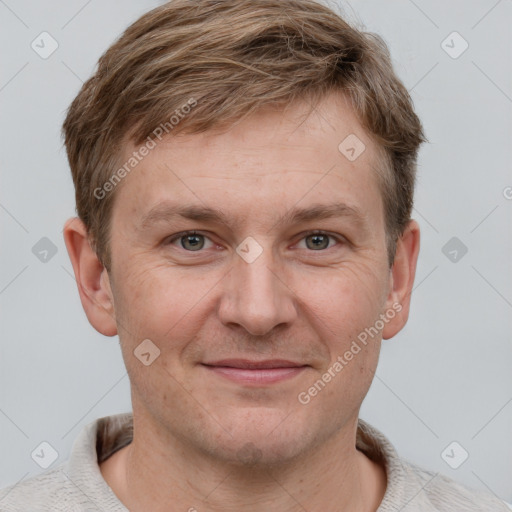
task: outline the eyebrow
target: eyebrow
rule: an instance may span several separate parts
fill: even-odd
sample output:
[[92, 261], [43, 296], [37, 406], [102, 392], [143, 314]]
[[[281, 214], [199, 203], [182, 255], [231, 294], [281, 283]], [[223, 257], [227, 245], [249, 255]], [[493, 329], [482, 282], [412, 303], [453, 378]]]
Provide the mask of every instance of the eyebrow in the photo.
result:
[[[223, 224], [234, 229], [234, 224], [231, 218], [219, 209], [198, 205], [177, 206], [170, 202], [164, 201], [156, 205], [145, 214], [139, 224], [141, 231], [149, 228], [155, 224], [162, 222], [169, 222], [178, 217], [196, 221]], [[367, 217], [359, 208], [340, 202], [326, 205], [322, 204], [315, 204], [307, 208], [303, 208], [295, 207], [290, 210], [271, 227], [274, 227], [279, 224], [289, 224], [333, 218], [347, 218], [355, 223], [359, 228], [363, 229], [366, 225]]]

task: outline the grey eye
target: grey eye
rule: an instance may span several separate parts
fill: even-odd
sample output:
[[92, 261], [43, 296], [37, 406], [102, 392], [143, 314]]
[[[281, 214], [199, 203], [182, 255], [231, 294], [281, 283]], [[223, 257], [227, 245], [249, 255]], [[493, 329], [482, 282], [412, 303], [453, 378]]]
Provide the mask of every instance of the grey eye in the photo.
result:
[[182, 248], [187, 249], [185, 250], [195, 251], [199, 250], [203, 248], [205, 243], [204, 236], [199, 234], [191, 234], [180, 237], [180, 241]]
[[312, 234], [305, 237], [306, 243], [307, 248], [313, 250], [326, 249], [329, 245], [329, 236], [324, 234]]

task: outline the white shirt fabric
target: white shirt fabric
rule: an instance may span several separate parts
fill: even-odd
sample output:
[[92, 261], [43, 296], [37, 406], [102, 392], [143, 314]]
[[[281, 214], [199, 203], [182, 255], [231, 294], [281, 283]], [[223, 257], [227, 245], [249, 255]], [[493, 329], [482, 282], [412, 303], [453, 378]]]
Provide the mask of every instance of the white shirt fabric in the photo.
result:
[[[6, 488], [0, 491], [0, 512], [128, 512], [127, 508], [121, 503], [103, 478], [98, 464], [132, 441], [133, 429], [131, 412], [98, 419], [83, 428], [73, 445], [71, 455], [67, 461], [36, 476]], [[509, 508], [493, 494], [469, 489], [461, 484], [440, 474], [425, 470], [399, 457], [392, 445], [381, 432], [360, 419], [358, 425], [356, 446], [370, 458], [385, 465], [387, 477], [387, 490], [377, 512], [509, 512]]]

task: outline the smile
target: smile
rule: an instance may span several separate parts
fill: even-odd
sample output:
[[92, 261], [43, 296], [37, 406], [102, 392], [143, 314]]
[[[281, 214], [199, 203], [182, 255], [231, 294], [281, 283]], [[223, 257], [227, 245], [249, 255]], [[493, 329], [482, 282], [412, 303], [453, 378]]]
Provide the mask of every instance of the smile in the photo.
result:
[[219, 376], [240, 384], [258, 385], [275, 383], [289, 379], [301, 373], [310, 366], [302, 364], [284, 360], [251, 361], [238, 359], [238, 360], [230, 359], [232, 360], [224, 360], [206, 364], [202, 364], [205, 368]]

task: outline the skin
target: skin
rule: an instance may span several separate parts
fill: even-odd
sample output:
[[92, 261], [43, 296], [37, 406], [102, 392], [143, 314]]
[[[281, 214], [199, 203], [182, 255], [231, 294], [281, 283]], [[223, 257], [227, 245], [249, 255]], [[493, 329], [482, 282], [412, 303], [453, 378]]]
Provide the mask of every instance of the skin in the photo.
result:
[[[419, 225], [411, 220], [398, 243], [393, 268], [388, 265], [382, 201], [374, 169], [380, 163], [380, 151], [364, 130], [346, 99], [330, 94], [307, 119], [305, 103], [290, 104], [285, 111], [265, 109], [227, 130], [168, 138], [159, 144], [116, 189], [111, 238], [112, 269], [108, 273], [91, 249], [83, 223], [74, 217], [66, 222], [64, 234], [85, 312], [91, 324], [107, 337], [119, 334], [124, 361], [130, 378], [134, 421], [134, 441], [101, 464], [101, 473], [122, 502], [132, 511], [303, 511], [376, 511], [386, 489], [386, 471], [354, 447], [359, 409], [371, 383], [378, 362], [381, 340], [395, 336], [407, 321], [419, 247]], [[293, 360], [308, 366], [290, 379], [270, 384], [252, 385], [229, 381], [201, 364], [225, 358]], [[374, 324], [395, 303], [403, 307], [365, 347], [305, 406], [297, 398], [300, 392], [307, 391], [350, 346], [360, 332]], [[233, 225], [171, 217], [141, 229], [142, 218], [155, 205], [165, 199], [179, 205], [198, 205], [221, 209]], [[361, 223], [345, 216], [296, 222], [282, 220], [291, 209], [343, 202], [362, 211]], [[340, 153], [337, 145], [353, 132], [366, 144], [366, 150], [352, 163]], [[160, 349], [160, 356], [146, 367], [133, 353], [135, 348], [148, 338]], [[249, 235], [264, 249], [254, 262], [248, 263], [234, 250]], [[190, 229], [206, 236], [202, 250], [194, 251], [173, 236]], [[320, 249], [311, 246], [310, 230], [322, 230], [333, 237]], [[126, 158], [137, 148], [126, 145]]]

